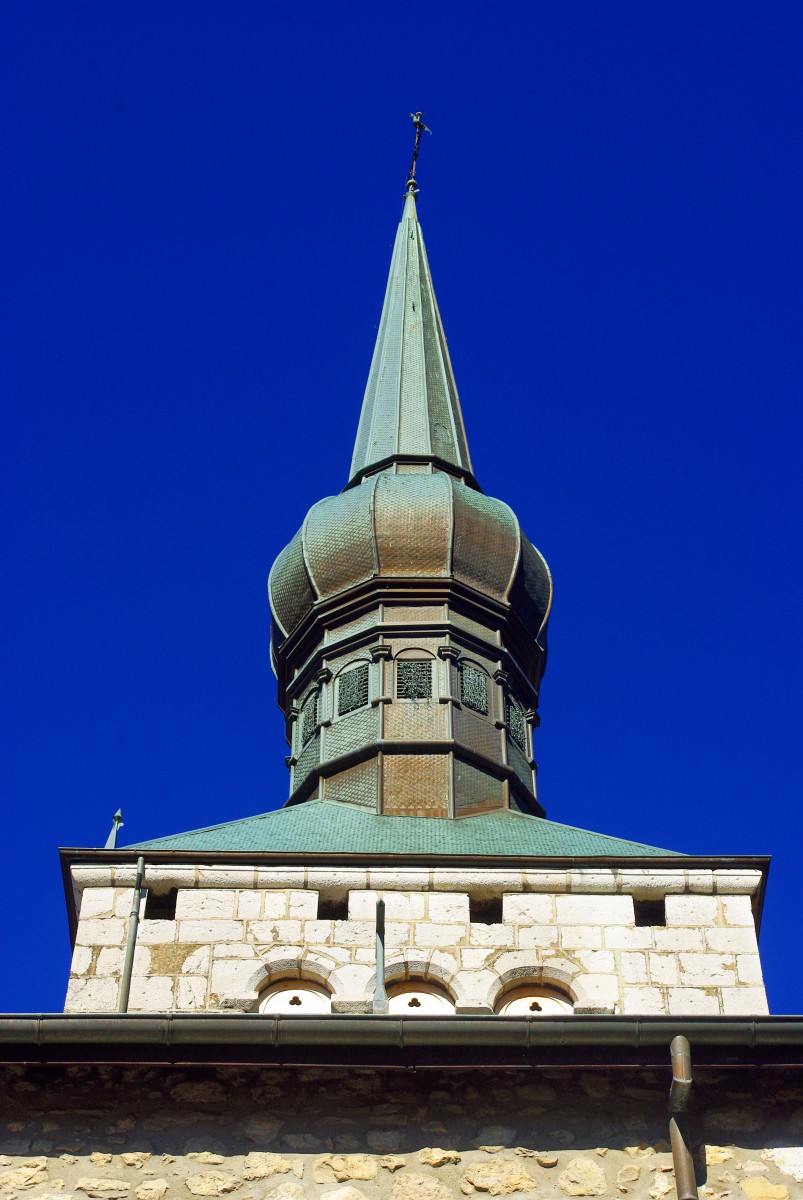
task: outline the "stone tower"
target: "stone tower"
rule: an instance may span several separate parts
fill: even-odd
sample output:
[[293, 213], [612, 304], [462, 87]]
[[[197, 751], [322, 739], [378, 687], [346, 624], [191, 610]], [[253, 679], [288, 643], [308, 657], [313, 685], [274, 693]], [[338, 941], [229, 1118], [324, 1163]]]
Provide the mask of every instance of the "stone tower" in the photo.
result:
[[583, 1014], [755, 1015], [767, 1012], [756, 935], [767, 866], [764, 858], [697, 858], [548, 821], [537, 797], [532, 746], [552, 595], [550, 571], [505, 503], [485, 496], [474, 476], [457, 392], [411, 185], [407, 187], [350, 472], [342, 493], [316, 503], [271, 570], [272, 654], [290, 745], [290, 795], [282, 809], [129, 847], [62, 851], [74, 947], [67, 1011], [306, 1013], [389, 1013], [579, 1018]]

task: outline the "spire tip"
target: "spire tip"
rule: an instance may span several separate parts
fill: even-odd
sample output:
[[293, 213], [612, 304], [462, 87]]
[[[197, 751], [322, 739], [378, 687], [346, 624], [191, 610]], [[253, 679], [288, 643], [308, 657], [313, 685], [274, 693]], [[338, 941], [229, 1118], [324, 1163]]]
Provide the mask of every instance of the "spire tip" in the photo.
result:
[[415, 130], [415, 139], [412, 159], [406, 182], [405, 189], [406, 194], [417, 195], [419, 191], [415, 177], [416, 168], [419, 151], [421, 136], [423, 132], [432, 132], [430, 128], [423, 122], [423, 111], [419, 111], [410, 114]]

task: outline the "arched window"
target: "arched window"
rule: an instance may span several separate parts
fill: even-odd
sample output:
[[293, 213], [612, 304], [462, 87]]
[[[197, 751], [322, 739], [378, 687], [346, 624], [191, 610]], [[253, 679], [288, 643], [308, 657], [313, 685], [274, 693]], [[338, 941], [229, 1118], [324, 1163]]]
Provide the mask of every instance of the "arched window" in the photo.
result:
[[526, 723], [523, 706], [508, 694], [506, 698], [506, 723], [510, 737], [522, 752], [526, 754], [527, 749]]
[[541, 1016], [557, 1016], [573, 1013], [573, 1003], [569, 996], [557, 989], [547, 986], [531, 984], [524, 984], [504, 993], [498, 1002], [495, 1011], [500, 1015], [536, 1017]]
[[415, 700], [431, 699], [433, 694], [433, 660], [429, 658], [399, 658], [396, 663], [396, 698]]
[[307, 698], [304, 704], [301, 716], [301, 734], [300, 738], [302, 749], [309, 742], [316, 733], [318, 721], [318, 693], [316, 689]]
[[389, 1013], [393, 1015], [415, 1016], [420, 1015], [442, 1015], [455, 1012], [455, 1007], [453, 1001], [444, 990], [424, 980], [410, 980], [388, 987], [389, 1003]]
[[355, 666], [344, 670], [339, 676], [337, 682], [337, 715], [342, 716], [368, 705], [369, 699], [369, 663], [360, 663]]
[[483, 715], [488, 715], [488, 678], [485, 672], [473, 664], [467, 662], [460, 665], [460, 698], [463, 705]]
[[269, 985], [260, 995], [258, 1005], [259, 1011], [268, 1014], [318, 1014], [331, 1012], [331, 998], [323, 987], [305, 980], [282, 980]]

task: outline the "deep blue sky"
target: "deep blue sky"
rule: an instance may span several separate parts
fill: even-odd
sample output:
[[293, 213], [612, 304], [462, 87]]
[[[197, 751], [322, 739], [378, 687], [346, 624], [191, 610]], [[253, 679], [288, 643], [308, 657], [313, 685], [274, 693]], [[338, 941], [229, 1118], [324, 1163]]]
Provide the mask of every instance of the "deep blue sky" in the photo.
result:
[[311, 504], [344, 486], [411, 149], [410, 109], [422, 107], [435, 133], [422, 146], [420, 211], [478, 476], [486, 491], [509, 502], [554, 569], [556, 596], [537, 750], [541, 799], [554, 819], [697, 854], [773, 853], [761, 944], [773, 1011], [801, 1011], [799, 858], [803, 709], [800, 378], [801, 18], [799, 5], [720, 2], [478, 5], [40, 4], [8, 7], [2, 40], [4, 307], [2, 477], [7, 585], [4, 596], [4, 915], [0, 1009], [60, 1010], [70, 954], [56, 847], [103, 844], [115, 809], [123, 806], [127, 842], [266, 811], [286, 799], [283, 732], [268, 655], [267, 570]]

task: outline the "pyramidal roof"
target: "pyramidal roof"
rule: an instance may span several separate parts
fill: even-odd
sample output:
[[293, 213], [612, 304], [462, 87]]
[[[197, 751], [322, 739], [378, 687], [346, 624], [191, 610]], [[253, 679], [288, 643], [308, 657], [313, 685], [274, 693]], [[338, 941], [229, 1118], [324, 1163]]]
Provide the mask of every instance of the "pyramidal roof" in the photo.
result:
[[402, 216], [396, 236], [380, 324], [363, 403], [350, 474], [350, 483], [358, 482], [365, 474], [395, 459], [430, 460], [472, 482], [473, 477], [463, 420], [443, 326], [436, 302], [423, 236], [418, 220], [414, 187], [408, 186]]
[[569, 826], [540, 818], [504, 810], [459, 820], [380, 815], [341, 803], [316, 800], [252, 817], [137, 843], [129, 848], [141, 850], [337, 854], [502, 857], [646, 857], [674, 855], [678, 853]]

